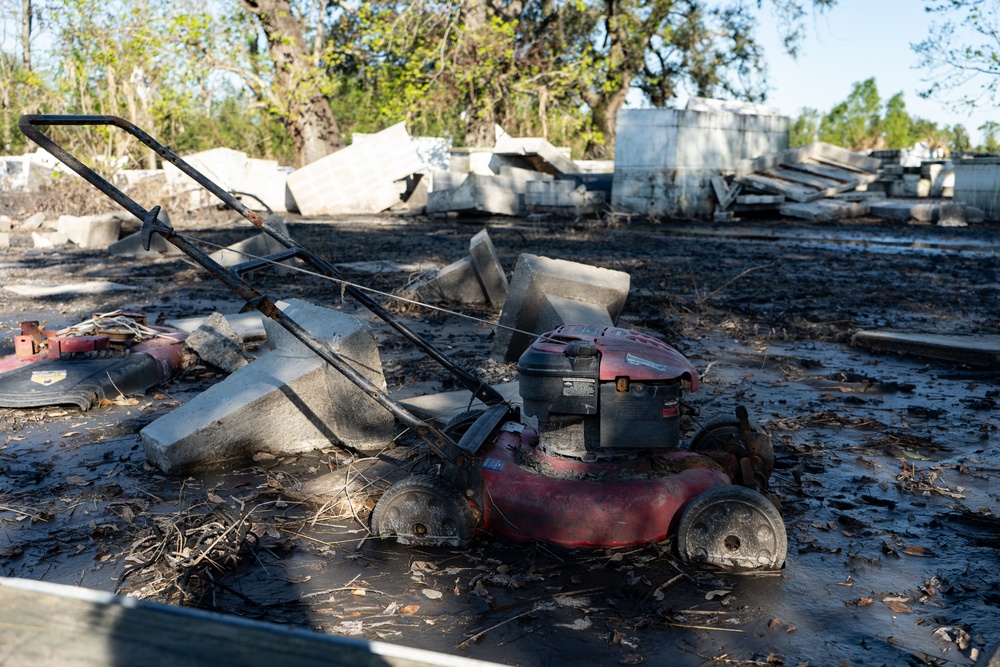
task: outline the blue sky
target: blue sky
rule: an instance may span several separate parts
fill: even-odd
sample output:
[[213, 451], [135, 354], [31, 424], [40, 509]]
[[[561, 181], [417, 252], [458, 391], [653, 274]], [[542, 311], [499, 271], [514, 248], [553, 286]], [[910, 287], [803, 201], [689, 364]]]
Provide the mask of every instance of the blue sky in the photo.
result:
[[848, 96], [854, 83], [874, 76], [883, 101], [902, 91], [910, 114], [946, 125], [963, 124], [975, 141], [980, 136], [976, 129], [987, 120], [1000, 120], [1000, 114], [995, 107], [985, 105], [973, 110], [954, 110], [941, 103], [919, 98], [917, 92], [926, 87], [924, 71], [915, 69], [918, 58], [909, 45], [924, 38], [934, 17], [924, 12], [922, 0], [838, 0], [837, 5], [823, 14], [808, 18], [808, 33], [797, 61], [783, 54], [773, 22], [764, 14], [759, 36], [766, 50], [769, 69], [770, 90], [768, 105], [780, 109], [784, 115], [797, 116], [802, 107], [811, 107], [825, 113]]

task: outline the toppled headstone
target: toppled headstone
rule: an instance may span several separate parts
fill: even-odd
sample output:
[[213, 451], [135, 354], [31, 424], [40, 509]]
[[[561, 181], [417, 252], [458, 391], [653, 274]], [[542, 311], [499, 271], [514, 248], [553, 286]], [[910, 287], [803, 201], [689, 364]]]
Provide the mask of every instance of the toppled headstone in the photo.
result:
[[301, 213], [308, 216], [331, 214], [362, 213], [375, 213], [389, 208], [400, 200], [401, 188], [396, 182], [422, 170], [423, 163], [416, 151], [404, 123], [399, 123], [298, 169], [288, 176], [288, 186]]
[[[269, 351], [187, 403], [141, 430], [142, 445], [151, 463], [166, 472], [207, 466], [230, 460], [246, 460], [259, 451], [286, 455], [340, 443], [361, 451], [385, 448], [396, 434], [391, 414], [271, 319], [265, 320]], [[385, 390], [380, 358], [370, 329], [361, 321], [342, 312], [293, 299], [284, 308], [285, 313], [319, 340], [324, 341], [363, 375]]]
[[410, 291], [425, 301], [434, 302], [446, 302], [472, 304], [488, 303], [498, 308], [502, 308], [509, 288], [507, 279], [486, 229], [483, 229], [470, 239], [470, 255], [455, 262], [436, 272], [433, 276], [422, 281], [413, 286]]
[[627, 273], [568, 261], [526, 254], [521, 254], [517, 262], [492, 348], [491, 357], [499, 361], [516, 361], [522, 352], [530, 346], [536, 336], [566, 324], [589, 324], [612, 327], [622, 311], [629, 289], [630, 277]]
[[879, 160], [826, 143], [817, 142], [802, 147], [745, 161], [738, 167], [736, 182], [741, 183], [745, 190], [749, 188], [766, 193], [781, 195], [795, 202], [809, 202], [856, 189], [861, 185], [872, 183], [878, 179]]
[[235, 331], [224, 316], [216, 312], [210, 315], [201, 326], [189, 335], [185, 341], [185, 346], [197, 354], [202, 361], [231, 374], [249, 363], [244, 354], [241, 346], [242, 340], [240, 334]]

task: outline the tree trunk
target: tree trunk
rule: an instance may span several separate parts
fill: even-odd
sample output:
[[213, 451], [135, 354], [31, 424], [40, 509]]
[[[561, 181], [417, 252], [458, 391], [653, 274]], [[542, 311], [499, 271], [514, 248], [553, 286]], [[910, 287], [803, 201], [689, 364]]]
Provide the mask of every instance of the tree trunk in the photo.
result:
[[604, 141], [599, 141], [592, 138], [588, 141], [584, 154], [584, 159], [609, 159], [614, 156], [616, 137], [617, 114], [625, 103], [632, 76], [623, 73], [621, 85], [615, 90], [597, 93], [590, 93], [585, 96], [586, 101], [591, 110], [591, 122], [593, 127], [601, 132]]
[[22, 0], [21, 40], [22, 42], [22, 66], [27, 71], [31, 71], [31, 53], [30, 40], [32, 20], [32, 12], [33, 12], [31, 0]]
[[[473, 81], [466, 91], [464, 117], [466, 130], [465, 137], [465, 145], [471, 147], [491, 147], [495, 145], [495, 129], [496, 124], [495, 101], [490, 92], [489, 84], [485, 82], [478, 86]], [[485, 0], [469, 0], [464, 17], [464, 23], [467, 33], [466, 38], [471, 40], [470, 51], [475, 52], [477, 41], [483, 37], [488, 25], [489, 16]]]
[[244, 6], [258, 17], [268, 40], [270, 54], [275, 66], [277, 97], [283, 101], [283, 107], [279, 112], [292, 140], [296, 155], [296, 167], [304, 166], [343, 147], [343, 140], [336, 120], [325, 97], [321, 91], [301, 29], [287, 0], [244, 0]]

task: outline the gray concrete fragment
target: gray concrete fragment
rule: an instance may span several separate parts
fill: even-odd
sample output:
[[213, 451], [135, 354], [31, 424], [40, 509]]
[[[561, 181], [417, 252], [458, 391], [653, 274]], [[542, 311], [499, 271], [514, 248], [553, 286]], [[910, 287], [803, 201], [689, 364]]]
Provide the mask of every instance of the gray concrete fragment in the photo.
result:
[[517, 216], [521, 210], [520, 196], [513, 188], [510, 180], [499, 176], [492, 176], [470, 173], [458, 187], [446, 190], [435, 190], [429, 193], [426, 209], [428, 214], [456, 211], [463, 211]]
[[22, 221], [19, 227], [24, 230], [35, 230], [40, 228], [45, 220], [46, 217], [44, 213], [39, 212], [32, 215]]
[[31, 237], [35, 248], [44, 250], [53, 249], [58, 246], [66, 245], [70, 240], [64, 234], [57, 232], [32, 232]]
[[63, 234], [71, 241], [81, 248], [105, 248], [118, 241], [123, 220], [132, 217], [123, 211], [96, 215], [84, 216], [61, 215], [57, 222], [57, 231]]
[[[259, 232], [245, 239], [213, 253], [209, 256], [226, 269], [246, 261], [278, 252], [285, 249], [283, 245], [264, 232]], [[267, 223], [287, 235], [288, 233], [287, 227], [282, 217], [277, 215], [272, 215], [267, 218]]]
[[109, 255], [121, 257], [136, 257], [157, 256], [167, 254], [181, 254], [183, 253], [156, 233], [150, 239], [150, 247], [147, 252], [143, 247], [140, 231], [120, 239], [109, 245], [108, 249]]
[[70, 283], [54, 285], [40, 285], [22, 284], [8, 285], [3, 288], [22, 296], [35, 297], [81, 294], [93, 294], [120, 291], [134, 290], [138, 288], [105, 281], [95, 281], [91, 282]]
[[5, 215], [0, 215], [0, 232], [10, 232], [13, 226], [13, 221], [9, 216]]
[[515, 157], [526, 162], [536, 171], [551, 174], [576, 173], [580, 170], [573, 161], [562, 151], [543, 138], [515, 138], [508, 136], [504, 136], [496, 142], [493, 153], [503, 157]]
[[[507, 300], [501, 315], [491, 354], [497, 361], [516, 361], [537, 335], [563, 324], [611, 324], [617, 321], [628, 294], [630, 278], [627, 273], [562, 260], [523, 254], [519, 258], [509, 287]], [[579, 306], [572, 309], [567, 301], [579, 302]], [[566, 321], [563, 317], [584, 319], [580, 321]]]
[[[286, 455], [338, 443], [362, 450], [380, 449], [391, 443], [395, 430], [392, 415], [272, 320], [265, 320], [270, 351], [184, 405], [146, 427], [141, 433], [142, 444], [151, 463], [167, 473], [208, 466], [231, 460], [245, 460], [260, 451]], [[341, 312], [293, 299], [284, 310], [291, 318], [346, 359], [352, 366], [384, 390], [385, 383], [374, 339], [365, 323]]]
[[249, 363], [244, 354], [241, 346], [242, 338], [232, 327], [224, 316], [216, 312], [210, 315], [201, 326], [189, 335], [185, 341], [184, 345], [197, 354], [202, 361], [231, 374]]
[[486, 304], [487, 297], [479, 280], [471, 257], [467, 256], [441, 269], [432, 276], [414, 285], [410, 291], [420, 300], [430, 303]]
[[491, 305], [496, 308], [503, 308], [509, 286], [507, 278], [486, 228], [474, 235], [470, 241], [470, 254], [476, 277]]
[[845, 201], [828, 198], [812, 202], [785, 204], [779, 207], [780, 215], [814, 221], [824, 221], [860, 217], [868, 214], [870, 209], [869, 203]]
[[940, 361], [993, 369], [1000, 368], [1000, 336], [989, 335], [934, 334], [913, 333], [887, 330], [861, 331], [855, 334], [852, 340], [852, 344], [878, 350], [894, 352]]
[[10, 247], [10, 237], [9, 233], [5, 232], [0, 232], [0, 248], [6, 248]]
[[[241, 342], [266, 339], [266, 334], [263, 323], [263, 317], [257, 310], [245, 313], [225, 315], [225, 319], [232, 330], [239, 335]], [[167, 321], [165, 325], [192, 333], [205, 324], [208, 317], [194, 317]], [[279, 307], [283, 307], [286, 303], [278, 302]]]

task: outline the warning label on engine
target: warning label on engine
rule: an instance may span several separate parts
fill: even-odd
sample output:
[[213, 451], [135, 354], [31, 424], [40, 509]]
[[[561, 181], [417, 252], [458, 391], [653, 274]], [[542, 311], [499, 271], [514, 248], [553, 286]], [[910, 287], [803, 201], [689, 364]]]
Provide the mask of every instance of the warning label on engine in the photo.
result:
[[582, 397], [590, 397], [595, 396], [596, 390], [596, 384], [595, 380], [589, 379], [579, 379], [563, 378], [563, 396]]
[[47, 386], [52, 385], [67, 378], [67, 371], [33, 371], [30, 380], [35, 383]]

